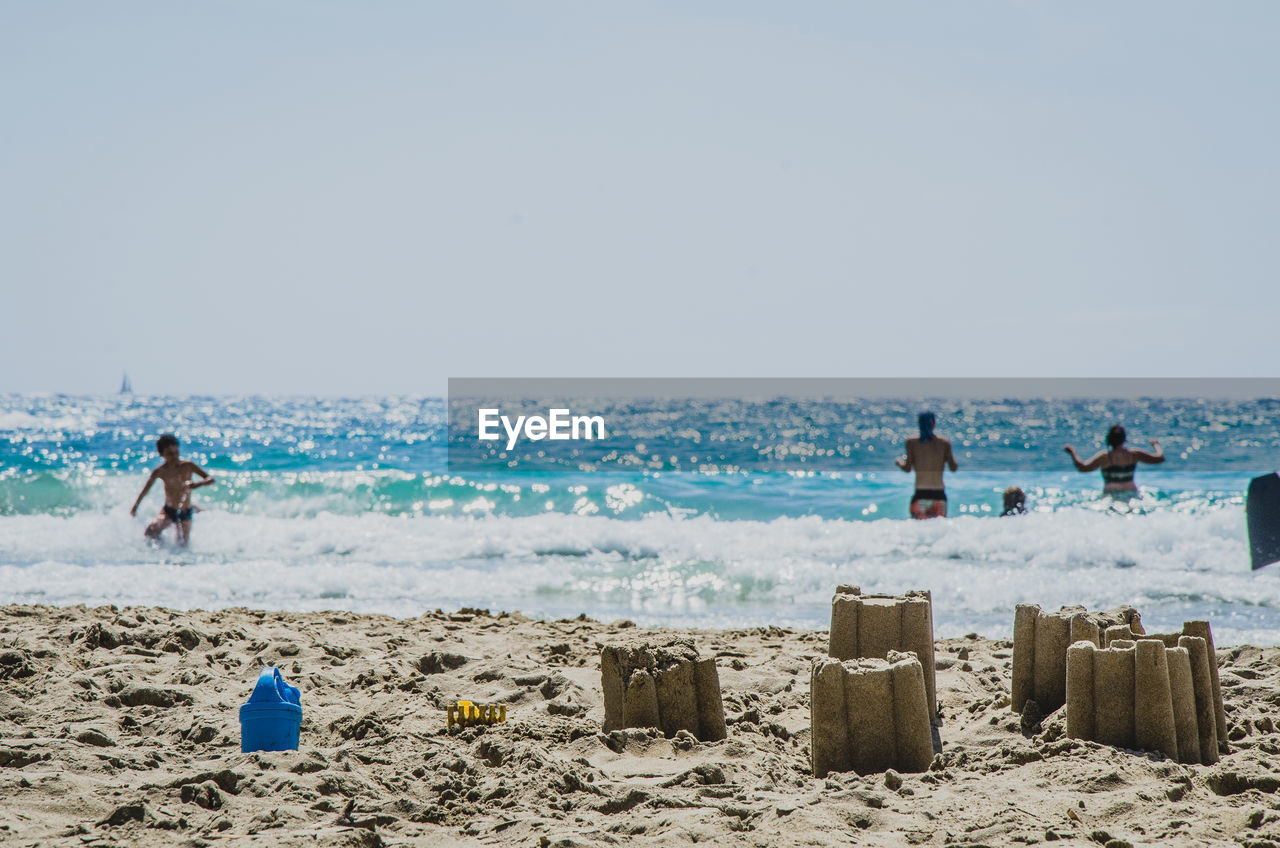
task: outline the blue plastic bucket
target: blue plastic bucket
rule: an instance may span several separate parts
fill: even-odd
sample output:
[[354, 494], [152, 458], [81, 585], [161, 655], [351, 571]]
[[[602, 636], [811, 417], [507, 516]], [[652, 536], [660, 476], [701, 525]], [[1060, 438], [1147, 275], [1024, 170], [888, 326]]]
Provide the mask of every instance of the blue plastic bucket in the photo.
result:
[[263, 670], [249, 699], [240, 709], [242, 752], [297, 750], [302, 713], [299, 690], [285, 682], [278, 668], [268, 667]]

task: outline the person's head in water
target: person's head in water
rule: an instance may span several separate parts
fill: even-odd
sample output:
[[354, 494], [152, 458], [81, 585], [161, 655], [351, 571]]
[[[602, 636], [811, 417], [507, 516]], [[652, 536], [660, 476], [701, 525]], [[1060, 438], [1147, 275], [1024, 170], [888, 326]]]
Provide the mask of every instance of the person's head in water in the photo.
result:
[[1024, 491], [1018, 487], [1010, 487], [1003, 491], [1003, 516], [1018, 515], [1022, 514], [1026, 512]]
[[1108, 432], [1106, 438], [1106, 443], [1110, 449], [1116, 449], [1122, 447], [1126, 441], [1126, 431], [1123, 426], [1116, 424], [1111, 427]]
[[156, 449], [158, 454], [167, 460], [178, 458], [179, 445], [179, 441], [175, 435], [167, 433], [161, 435], [156, 442]]
[[921, 442], [930, 442], [934, 437], [934, 429], [936, 425], [936, 416], [930, 411], [920, 412], [918, 419], [918, 423]]

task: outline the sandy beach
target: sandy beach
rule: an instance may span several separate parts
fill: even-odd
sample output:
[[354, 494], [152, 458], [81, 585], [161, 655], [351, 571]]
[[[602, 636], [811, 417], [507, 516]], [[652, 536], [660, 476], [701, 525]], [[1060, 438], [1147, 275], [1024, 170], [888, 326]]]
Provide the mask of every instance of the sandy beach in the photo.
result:
[[[638, 729], [603, 734], [598, 646], [638, 632], [629, 622], [551, 621], [471, 610], [403, 619], [345, 613], [186, 612], [149, 608], [6, 606], [0, 617], [0, 844], [18, 846], [274, 844], [278, 845], [753, 845], [999, 845], [1065, 841], [1077, 844], [1270, 845], [1280, 842], [1278, 693], [1280, 649], [1221, 646], [1219, 654], [1231, 749], [1215, 767], [1181, 765], [1152, 754], [1066, 739], [1060, 712], [1027, 729], [1008, 709], [1011, 643], [973, 637], [936, 643], [943, 752], [925, 774], [812, 777], [809, 762], [808, 678], [811, 660], [825, 652], [826, 633], [774, 628], [686, 631], [718, 664], [730, 734], [715, 744]], [[240, 754], [238, 713], [263, 665], [277, 665], [302, 692], [304, 716], [299, 752]], [[446, 729], [445, 707], [459, 697], [508, 706], [504, 725]]]

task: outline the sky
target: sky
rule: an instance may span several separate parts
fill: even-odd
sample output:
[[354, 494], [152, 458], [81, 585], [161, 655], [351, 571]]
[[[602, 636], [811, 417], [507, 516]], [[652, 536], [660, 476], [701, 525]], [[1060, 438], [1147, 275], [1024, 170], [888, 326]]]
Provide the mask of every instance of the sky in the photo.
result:
[[1280, 91], [1280, 5], [1270, 2], [662, 3], [335, 2], [93, 3], [0, 1], [0, 392], [111, 393], [127, 370], [138, 392], [176, 394], [442, 394], [448, 377], [927, 377], [1276, 376]]

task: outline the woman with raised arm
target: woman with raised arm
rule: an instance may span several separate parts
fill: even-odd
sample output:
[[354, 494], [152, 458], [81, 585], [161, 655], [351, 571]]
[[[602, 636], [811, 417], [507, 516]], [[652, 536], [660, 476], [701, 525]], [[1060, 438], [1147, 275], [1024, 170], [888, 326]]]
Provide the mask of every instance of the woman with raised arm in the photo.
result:
[[1077, 470], [1085, 474], [1101, 468], [1104, 484], [1104, 495], [1125, 498], [1137, 497], [1140, 493], [1134, 481], [1134, 473], [1138, 463], [1157, 464], [1164, 462], [1165, 456], [1156, 439], [1150, 441], [1153, 452], [1126, 447], [1126, 429], [1118, 424], [1111, 427], [1106, 436], [1107, 450], [1101, 451], [1087, 461], [1082, 461], [1073, 446], [1067, 445], [1064, 449], [1071, 457]]

